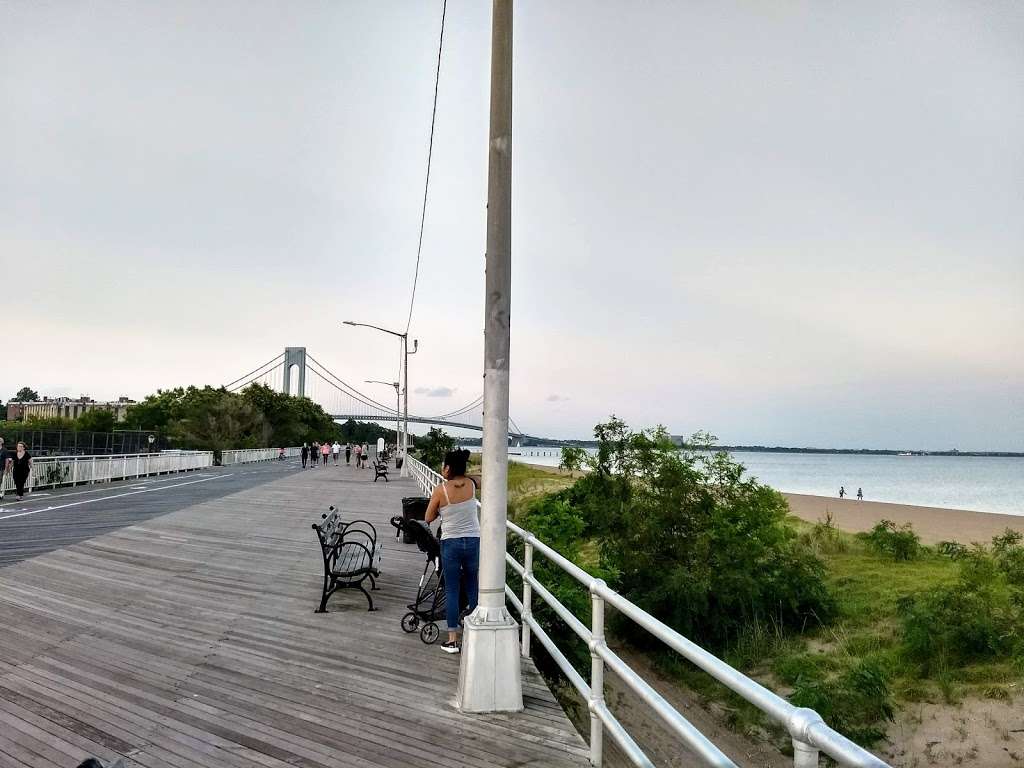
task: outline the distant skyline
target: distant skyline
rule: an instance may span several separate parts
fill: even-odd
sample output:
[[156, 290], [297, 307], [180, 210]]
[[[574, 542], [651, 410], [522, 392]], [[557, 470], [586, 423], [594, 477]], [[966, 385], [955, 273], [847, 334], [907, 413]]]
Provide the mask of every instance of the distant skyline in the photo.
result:
[[[1024, 3], [812, 4], [546, 2], [516, 3], [513, 218], [512, 414], [524, 431], [581, 439], [612, 412], [638, 427], [662, 423], [677, 435], [705, 428], [728, 444], [1023, 451], [1024, 441]], [[345, 318], [402, 329], [408, 309], [423, 188], [440, 3], [246, 2], [81, 5], [15, 0], [0, 5], [0, 273], [7, 344], [0, 370], [0, 400], [26, 385], [48, 395], [139, 398], [161, 387], [227, 383], [289, 346], [302, 346], [349, 381], [395, 380], [399, 348], [375, 332], [341, 326]], [[454, 410], [481, 391], [490, 4], [449, 0], [422, 268], [411, 332], [421, 343], [410, 369], [410, 410]], [[395, 393], [367, 384], [366, 391], [386, 403]]]

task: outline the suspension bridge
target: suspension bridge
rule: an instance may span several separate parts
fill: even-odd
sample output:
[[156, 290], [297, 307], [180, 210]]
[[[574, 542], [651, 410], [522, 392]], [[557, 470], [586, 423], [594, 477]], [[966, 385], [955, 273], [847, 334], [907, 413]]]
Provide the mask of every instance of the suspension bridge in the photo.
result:
[[[352, 420], [390, 422], [404, 420], [406, 415], [396, 406], [389, 406], [360, 391], [334, 373], [310, 354], [304, 347], [288, 347], [284, 351], [262, 365], [225, 386], [229, 391], [239, 392], [254, 384], [262, 384], [282, 393], [308, 398], [317, 403], [336, 421]], [[459, 408], [435, 415], [408, 414], [408, 422], [413, 423], [483, 431], [483, 394]], [[544, 440], [524, 433], [510, 417], [510, 437], [517, 440]]]

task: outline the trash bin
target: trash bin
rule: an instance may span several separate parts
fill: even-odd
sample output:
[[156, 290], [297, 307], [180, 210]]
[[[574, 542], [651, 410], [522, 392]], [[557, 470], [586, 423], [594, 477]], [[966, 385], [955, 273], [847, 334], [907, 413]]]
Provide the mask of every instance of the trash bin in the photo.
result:
[[[402, 513], [404, 521], [415, 520], [424, 520], [429, 501], [429, 497], [417, 496], [412, 497], [404, 497], [402, 500]], [[415, 540], [409, 531], [405, 530], [403, 533], [403, 543], [408, 544], [414, 544]]]
[[404, 462], [404, 460], [402, 456], [397, 456], [395, 460], [396, 462], [396, 469], [401, 469], [402, 466]]

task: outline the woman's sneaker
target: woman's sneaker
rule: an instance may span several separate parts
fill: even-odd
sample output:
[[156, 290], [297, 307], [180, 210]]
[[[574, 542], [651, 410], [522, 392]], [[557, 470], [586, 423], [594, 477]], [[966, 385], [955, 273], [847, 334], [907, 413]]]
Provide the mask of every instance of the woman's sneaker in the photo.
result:
[[441, 646], [441, 650], [447, 653], [451, 654], [460, 653], [461, 649], [461, 644], [457, 641], [445, 641]]

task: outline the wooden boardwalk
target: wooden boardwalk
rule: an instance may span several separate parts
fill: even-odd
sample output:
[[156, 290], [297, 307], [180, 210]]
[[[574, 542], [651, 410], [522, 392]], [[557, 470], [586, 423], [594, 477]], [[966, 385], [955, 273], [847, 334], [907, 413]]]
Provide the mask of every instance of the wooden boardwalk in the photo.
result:
[[[74, 766], [88, 755], [108, 761], [124, 756], [128, 766], [198, 768], [307, 766], [311, 768], [587, 765], [585, 745], [530, 663], [524, 663], [524, 714], [467, 716], [452, 708], [460, 660], [401, 632], [399, 622], [423, 568], [422, 554], [395, 539], [387, 518], [399, 512], [401, 496], [417, 494], [412, 480], [371, 483], [372, 471], [333, 466], [312, 469], [0, 568], [0, 766]], [[317, 614], [322, 568], [314, 532], [309, 527], [331, 503], [340, 508], [345, 519], [370, 518], [385, 544], [383, 575], [374, 596], [380, 611], [368, 614], [363, 594], [349, 589], [332, 596], [327, 614]], [[74, 510], [68, 510], [67, 525], [74, 525]]]

